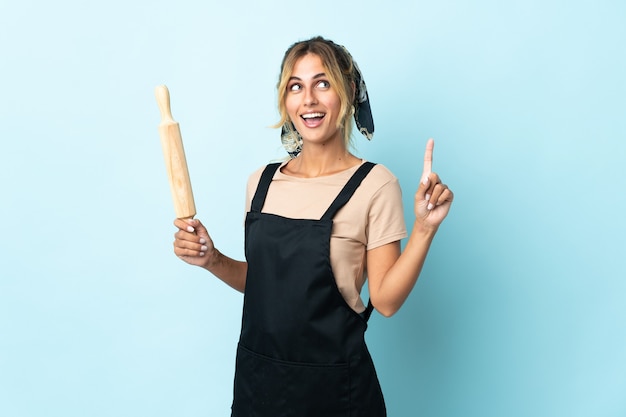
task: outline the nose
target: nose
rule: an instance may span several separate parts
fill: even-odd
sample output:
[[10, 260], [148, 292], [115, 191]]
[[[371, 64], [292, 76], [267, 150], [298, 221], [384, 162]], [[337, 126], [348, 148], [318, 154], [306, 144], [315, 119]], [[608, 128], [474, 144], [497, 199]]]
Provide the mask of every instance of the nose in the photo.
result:
[[317, 104], [317, 100], [314, 89], [308, 88], [305, 91], [304, 100], [304, 104], [309, 106], [312, 105]]

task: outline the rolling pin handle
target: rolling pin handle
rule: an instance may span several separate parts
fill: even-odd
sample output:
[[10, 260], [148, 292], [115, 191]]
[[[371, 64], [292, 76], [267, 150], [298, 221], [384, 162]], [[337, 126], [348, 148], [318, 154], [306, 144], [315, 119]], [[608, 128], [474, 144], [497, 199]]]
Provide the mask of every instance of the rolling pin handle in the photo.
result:
[[169, 92], [168, 88], [164, 85], [160, 85], [155, 88], [155, 94], [157, 102], [161, 115], [162, 123], [174, 121], [171, 113], [170, 98]]

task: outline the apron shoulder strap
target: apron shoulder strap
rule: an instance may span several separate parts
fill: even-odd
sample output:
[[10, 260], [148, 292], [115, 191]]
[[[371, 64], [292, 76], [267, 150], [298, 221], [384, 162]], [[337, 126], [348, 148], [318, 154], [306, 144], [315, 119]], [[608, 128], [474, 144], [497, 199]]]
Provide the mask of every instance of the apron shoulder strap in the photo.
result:
[[349, 180], [336, 198], [321, 218], [321, 220], [327, 220], [333, 218], [338, 210], [344, 206], [350, 199], [363, 180], [376, 164], [371, 162], [364, 162], [358, 169]]
[[264, 170], [260, 178], [256, 191], [252, 200], [250, 212], [259, 212], [262, 210], [267, 194], [270, 185], [272, 181], [274, 175], [281, 163], [276, 163], [268, 164]]
[[362, 318], [363, 318], [365, 322], [369, 322], [368, 321], [374, 309], [374, 307], [370, 299], [366, 308], [366, 310], [361, 313], [360, 314]]

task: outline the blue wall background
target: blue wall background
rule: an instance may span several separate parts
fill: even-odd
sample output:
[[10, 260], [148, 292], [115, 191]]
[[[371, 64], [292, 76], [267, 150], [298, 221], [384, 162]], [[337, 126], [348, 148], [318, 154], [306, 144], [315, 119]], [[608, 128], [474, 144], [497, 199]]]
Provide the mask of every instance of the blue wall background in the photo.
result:
[[623, 1], [493, 1], [333, 2], [109, 1], [105, 2], [0, 0], [0, 118], [1, 126], [0, 179], [2, 186], [0, 260], [0, 416], [228, 416], [242, 297], [209, 275], [180, 262], [171, 252], [173, 213], [157, 130], [159, 115], [152, 91], [164, 82], [171, 90], [173, 115], [181, 123], [199, 214], [222, 251], [242, 257], [244, 184], [250, 171], [283, 154], [276, 131], [267, 127], [277, 120], [274, 89], [283, 52], [293, 42], [320, 33], [346, 45], [357, 59], [368, 83], [378, 132], [372, 143], [357, 139], [358, 155], [386, 164], [401, 180], [409, 219], [427, 137], [436, 138], [435, 168], [457, 193], [453, 209], [434, 244], [421, 279], [406, 305], [391, 320], [374, 315], [368, 338], [392, 416], [521, 416], [626, 416], [626, 268], [625, 257], [626, 58], [624, 53], [626, 6]]

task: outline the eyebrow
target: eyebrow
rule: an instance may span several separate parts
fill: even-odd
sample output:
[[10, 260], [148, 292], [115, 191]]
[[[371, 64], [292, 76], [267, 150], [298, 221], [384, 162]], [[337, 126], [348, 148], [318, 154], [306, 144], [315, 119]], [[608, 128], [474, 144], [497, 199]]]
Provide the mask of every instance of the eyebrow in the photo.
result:
[[[319, 73], [312, 77], [312, 79], [317, 79], [321, 78], [326, 77], [326, 74], [324, 73]], [[291, 80], [303, 81], [302, 80], [302, 79], [298, 77], [294, 76], [292, 76], [288, 79]]]

